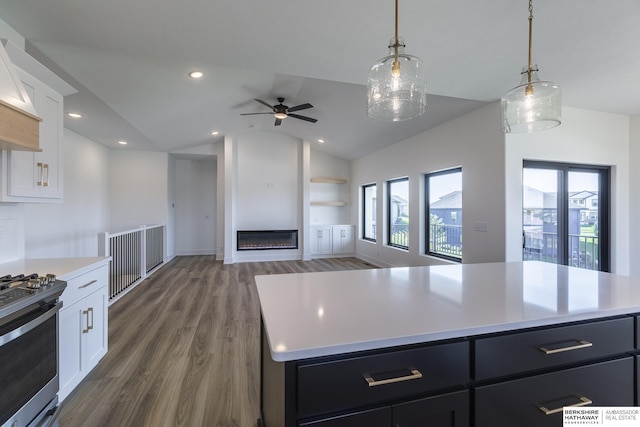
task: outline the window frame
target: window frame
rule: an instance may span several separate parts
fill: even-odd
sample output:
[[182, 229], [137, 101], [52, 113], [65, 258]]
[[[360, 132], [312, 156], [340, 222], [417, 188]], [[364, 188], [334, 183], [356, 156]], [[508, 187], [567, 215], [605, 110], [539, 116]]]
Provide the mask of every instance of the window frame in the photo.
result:
[[[405, 181], [407, 182], [407, 186], [409, 187], [409, 177], [407, 176], [386, 181], [386, 203], [387, 210], [386, 221], [387, 228], [386, 237], [387, 245], [396, 248], [409, 251], [409, 244], [405, 245], [398, 244], [392, 242], [392, 234], [391, 213], [392, 205], [391, 207], [392, 200], [391, 187], [393, 184]], [[407, 241], [409, 242], [408, 230], [407, 228]], [[408, 200], [409, 205], [411, 200]]]
[[[362, 223], [362, 228], [361, 239], [371, 242], [377, 242], [377, 230], [374, 234], [374, 238], [366, 236], [366, 232], [368, 225], [366, 220], [367, 214], [367, 202], [366, 193], [368, 188], [375, 187], [375, 193], [376, 205], [375, 209], [377, 210], [377, 204], [378, 194], [377, 183], [372, 183], [368, 184], [361, 185], [362, 205], [362, 215], [361, 219]], [[377, 224], [377, 212], [374, 212], [373, 218], [374, 216]]]
[[[569, 200], [568, 177], [570, 172], [581, 172], [598, 173], [599, 183], [598, 205], [597, 207], [599, 227], [598, 258], [598, 271], [609, 272], [611, 267], [610, 233], [611, 225], [610, 209], [611, 205], [611, 166], [528, 160], [524, 159], [522, 169], [528, 168], [554, 170], [558, 171], [558, 206], [557, 210], [558, 238], [558, 264], [569, 265], [569, 256], [568, 252], [569, 244], [569, 213], [568, 204]], [[525, 246], [524, 229], [522, 229], [523, 237], [522, 250]], [[521, 216], [523, 208], [521, 200]]]
[[[431, 229], [431, 213], [430, 192], [430, 178], [457, 173], [462, 174], [462, 166], [452, 168], [435, 172], [428, 173], [424, 175], [424, 187], [425, 201], [424, 199], [425, 210], [424, 227], [425, 225], [424, 236], [424, 247], [425, 255], [431, 256], [459, 263], [462, 263], [463, 252], [461, 247], [461, 252], [460, 257], [444, 253], [431, 251], [430, 239]], [[462, 235], [463, 231], [461, 218], [465, 217], [461, 206], [460, 218], [457, 217], [456, 223], [460, 225], [460, 237], [462, 240]], [[460, 190], [462, 194], [462, 184]]]

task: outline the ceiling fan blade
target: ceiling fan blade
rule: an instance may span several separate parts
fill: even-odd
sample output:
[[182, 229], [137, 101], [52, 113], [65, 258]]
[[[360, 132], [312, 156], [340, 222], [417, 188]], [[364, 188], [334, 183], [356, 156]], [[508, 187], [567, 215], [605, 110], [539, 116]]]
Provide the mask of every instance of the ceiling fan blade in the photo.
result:
[[255, 115], [268, 114], [273, 115], [273, 112], [260, 112], [258, 113], [242, 113], [239, 115]]
[[256, 101], [266, 106], [271, 109], [273, 109], [273, 106], [262, 100], [258, 99], [253, 99]]
[[314, 106], [308, 103], [304, 103], [306, 104], [303, 104], [289, 108], [288, 111], [291, 112], [302, 110], [310, 108], [314, 108], [312, 107]]
[[310, 122], [315, 123], [317, 122], [317, 119], [312, 118], [295, 114], [288, 114], [289, 117], [292, 117]]
[[275, 119], [274, 127], [275, 126], [280, 126], [282, 122], [282, 119]]

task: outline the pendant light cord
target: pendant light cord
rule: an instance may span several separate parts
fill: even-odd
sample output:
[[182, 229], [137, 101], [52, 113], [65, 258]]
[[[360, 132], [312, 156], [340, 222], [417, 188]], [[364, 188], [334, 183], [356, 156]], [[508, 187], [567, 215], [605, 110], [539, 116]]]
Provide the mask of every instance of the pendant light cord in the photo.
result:
[[528, 82], [531, 83], [532, 61], [532, 31], [533, 11], [532, 0], [529, 0], [529, 35], [528, 58], [528, 72], [527, 70], [528, 78]]
[[398, 36], [398, 0], [395, 0], [395, 40], [393, 45], [394, 49], [394, 60], [392, 66], [392, 75], [396, 77], [400, 76], [400, 64], [398, 60], [399, 39]]
[[399, 45], [398, 32], [398, 0], [395, 0], [395, 42], [394, 47], [395, 59], [397, 62], [398, 56], [398, 49]]

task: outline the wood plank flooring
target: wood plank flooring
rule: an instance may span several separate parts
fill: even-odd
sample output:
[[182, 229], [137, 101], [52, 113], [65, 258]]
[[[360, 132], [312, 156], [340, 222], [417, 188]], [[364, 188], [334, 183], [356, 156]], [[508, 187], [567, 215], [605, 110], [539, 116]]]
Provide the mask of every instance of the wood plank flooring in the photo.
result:
[[224, 265], [210, 256], [176, 257], [109, 308], [109, 353], [64, 403], [60, 420], [61, 427], [111, 426], [126, 427], [204, 426], [209, 427], [255, 427], [259, 412], [259, 373], [260, 323], [259, 305], [254, 275], [376, 268], [356, 258], [338, 258], [301, 261], [246, 263]]

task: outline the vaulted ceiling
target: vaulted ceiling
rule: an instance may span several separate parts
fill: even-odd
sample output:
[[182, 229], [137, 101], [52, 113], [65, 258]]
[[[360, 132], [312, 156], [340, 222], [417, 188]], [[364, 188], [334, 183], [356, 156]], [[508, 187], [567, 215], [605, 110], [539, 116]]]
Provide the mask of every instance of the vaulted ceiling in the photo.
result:
[[[27, 50], [79, 90], [65, 99], [65, 110], [83, 113], [83, 119], [65, 119], [65, 126], [93, 140], [118, 149], [117, 140], [128, 140], [127, 149], [174, 151], [219, 140], [226, 135], [269, 129], [316, 143], [319, 138], [326, 141], [315, 148], [346, 159], [354, 159], [414, 135], [493, 101], [519, 82], [519, 71], [527, 63], [528, 7], [527, 0], [400, 0], [399, 33], [406, 39], [406, 51], [422, 58], [428, 70], [428, 112], [419, 118], [397, 123], [378, 122], [365, 116], [366, 81], [369, 68], [387, 52], [387, 45], [394, 32], [394, 0], [313, 0], [253, 0], [109, 0], [0, 0], [0, 17], [27, 39]], [[554, 81], [563, 88], [563, 105], [627, 115], [640, 113], [640, 56], [637, 52], [640, 41], [640, 3], [636, 0], [534, 0], [533, 59], [539, 65], [541, 78]], [[254, 97], [274, 104], [281, 95], [289, 106], [310, 102], [314, 107], [303, 114], [318, 119], [316, 124], [289, 118], [276, 128], [272, 115], [239, 115], [266, 110]], [[200, 81], [188, 78], [188, 71], [200, 69], [206, 74]]]

